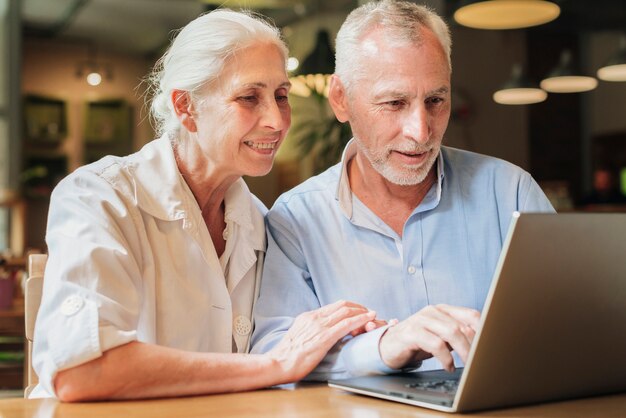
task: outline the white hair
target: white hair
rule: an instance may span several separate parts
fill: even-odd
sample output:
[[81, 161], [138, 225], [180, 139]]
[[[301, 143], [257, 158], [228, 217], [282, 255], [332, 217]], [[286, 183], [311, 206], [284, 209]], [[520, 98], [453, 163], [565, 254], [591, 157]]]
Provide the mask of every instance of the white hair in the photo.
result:
[[447, 56], [449, 69], [451, 70], [451, 36], [448, 26], [439, 15], [427, 7], [406, 1], [384, 0], [369, 2], [357, 8], [350, 13], [338, 32], [336, 39], [336, 53], [335, 72], [349, 92], [350, 86], [357, 77], [360, 69], [359, 61], [360, 42], [367, 32], [375, 27], [383, 28], [390, 41], [396, 44], [410, 42], [422, 42], [420, 31], [424, 28], [431, 30], [436, 36]]
[[239, 12], [226, 9], [218, 9], [197, 17], [178, 32], [167, 51], [157, 62], [147, 80], [149, 87], [148, 95], [151, 99], [151, 114], [155, 123], [155, 128], [158, 134], [179, 132], [180, 125], [171, 100], [172, 90], [181, 90], [189, 92], [194, 100], [198, 98], [198, 90], [218, 78], [227, 59], [240, 50], [253, 44], [266, 42], [276, 45], [286, 61], [288, 52], [279, 30], [260, 15], [245, 11]]

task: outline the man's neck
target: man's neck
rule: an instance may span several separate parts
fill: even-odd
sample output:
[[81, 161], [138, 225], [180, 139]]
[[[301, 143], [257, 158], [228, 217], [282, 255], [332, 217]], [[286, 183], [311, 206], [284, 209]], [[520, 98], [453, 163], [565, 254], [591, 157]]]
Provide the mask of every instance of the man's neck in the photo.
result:
[[358, 153], [348, 162], [347, 171], [351, 190], [364, 204], [399, 235], [402, 236], [404, 225], [413, 211], [422, 201], [436, 180], [436, 169], [435, 165], [430, 169], [425, 179], [420, 183], [410, 186], [404, 186], [391, 183], [373, 168], [365, 157]]

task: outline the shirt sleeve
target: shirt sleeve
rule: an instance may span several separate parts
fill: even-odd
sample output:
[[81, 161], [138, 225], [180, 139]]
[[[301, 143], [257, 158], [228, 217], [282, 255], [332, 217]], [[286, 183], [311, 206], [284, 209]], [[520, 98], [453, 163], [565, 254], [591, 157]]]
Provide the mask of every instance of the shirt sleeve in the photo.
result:
[[[255, 328], [252, 340], [252, 353], [263, 353], [272, 349], [280, 340], [292, 324], [296, 316], [304, 312], [319, 308], [320, 304], [312, 279], [308, 271], [306, 261], [299, 244], [297, 229], [287, 210], [279, 206], [270, 211], [267, 219], [268, 227], [268, 249], [264, 267], [260, 295], [254, 309]], [[398, 371], [389, 368], [382, 362], [378, 349], [378, 343], [385, 328], [381, 328], [354, 338], [347, 336], [333, 347], [324, 359], [306, 379], [319, 381], [343, 378], [365, 374], [388, 373]]]
[[272, 349], [280, 340], [284, 334], [291, 326], [295, 317], [301, 313], [319, 308], [319, 302], [313, 288], [303, 255], [299, 248], [294, 232], [287, 226], [283, 216], [273, 209], [268, 213], [267, 224], [267, 231], [268, 245], [264, 264], [259, 296], [254, 308], [255, 329], [252, 338], [251, 353], [264, 353]]
[[556, 212], [549, 200], [535, 180], [526, 172], [522, 178], [520, 186], [518, 190], [520, 194], [518, 198], [519, 202], [520, 211], [525, 212]]
[[62, 181], [52, 193], [46, 237], [49, 250], [49, 256], [45, 271], [42, 300], [36, 323], [34, 339], [33, 364], [41, 382], [34, 393], [38, 396], [55, 396], [53, 380], [58, 371], [71, 368], [99, 357], [104, 351], [135, 340], [140, 306], [141, 274], [136, 254], [141, 254], [136, 224], [132, 218], [137, 216], [130, 211], [128, 202], [105, 180], [96, 174], [82, 170], [81, 174], [74, 174]]

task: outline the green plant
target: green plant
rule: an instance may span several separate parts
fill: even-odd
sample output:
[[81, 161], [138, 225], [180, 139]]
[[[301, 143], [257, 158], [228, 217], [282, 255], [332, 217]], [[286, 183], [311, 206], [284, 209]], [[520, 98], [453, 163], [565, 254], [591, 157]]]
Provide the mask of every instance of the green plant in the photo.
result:
[[324, 95], [312, 90], [308, 100], [314, 100], [318, 111], [318, 115], [311, 115], [303, 120], [293, 129], [293, 133], [298, 139], [298, 149], [303, 158], [313, 153], [314, 157], [313, 169], [314, 174], [318, 174], [340, 161], [342, 153], [346, 145], [352, 137], [352, 133], [349, 124], [339, 122], [335, 117], [329, 106], [327, 98]]

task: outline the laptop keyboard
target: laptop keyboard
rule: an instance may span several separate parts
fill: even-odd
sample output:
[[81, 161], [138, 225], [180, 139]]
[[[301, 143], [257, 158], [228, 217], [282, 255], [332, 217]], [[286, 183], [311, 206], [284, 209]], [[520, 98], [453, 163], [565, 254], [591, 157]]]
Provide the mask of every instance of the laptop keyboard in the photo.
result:
[[405, 387], [421, 390], [440, 393], [446, 393], [453, 394], [457, 391], [459, 380], [442, 380], [424, 381], [406, 384]]

